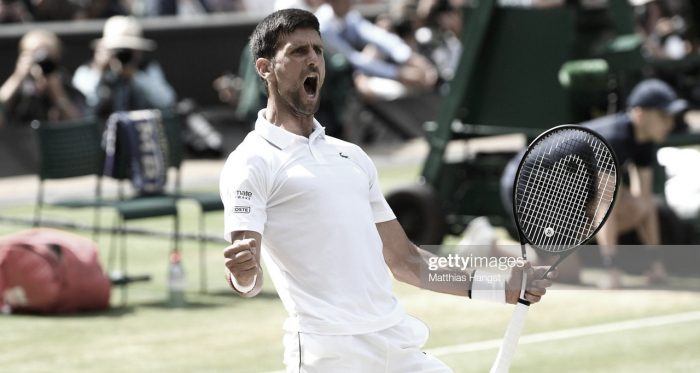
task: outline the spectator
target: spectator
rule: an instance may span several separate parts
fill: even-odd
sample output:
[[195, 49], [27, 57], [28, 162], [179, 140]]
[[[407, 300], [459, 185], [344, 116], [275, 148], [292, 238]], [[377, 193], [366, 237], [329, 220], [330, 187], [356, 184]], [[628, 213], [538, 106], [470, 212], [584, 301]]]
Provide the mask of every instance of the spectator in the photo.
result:
[[82, 114], [79, 108], [84, 108], [84, 100], [81, 94], [71, 87], [69, 74], [61, 65], [61, 42], [53, 33], [41, 30], [34, 30], [24, 35], [19, 44], [19, 55], [14, 72], [0, 88], [0, 106], [4, 107], [5, 115], [8, 122], [29, 122], [33, 120], [52, 121], [77, 118]]
[[34, 20], [30, 10], [31, 4], [24, 0], [0, 0], [0, 24], [5, 23], [15, 23], [30, 22]]
[[449, 0], [419, 0], [416, 11], [415, 22], [419, 27], [415, 33], [415, 41], [418, 45], [417, 50], [431, 60], [438, 70], [440, 77], [445, 81], [449, 81], [454, 77], [462, 52], [462, 45], [460, 40], [462, 24], [462, 16], [461, 9], [456, 6]]
[[118, 15], [128, 15], [131, 8], [131, 1], [121, 0], [80, 0], [83, 10], [78, 16], [78, 18], [96, 19], [106, 19]]
[[[368, 77], [376, 77], [398, 82], [407, 87], [425, 91], [433, 90], [438, 77], [436, 69], [427, 59], [416, 53], [398, 37], [364, 19], [359, 12], [351, 10], [352, 0], [330, 0], [316, 11], [316, 15], [320, 23], [320, 27], [326, 50], [330, 53], [341, 53], [346, 57], [356, 72], [355, 77], [355, 83], [359, 93], [364, 97], [370, 99], [379, 93]], [[391, 62], [384, 61], [386, 56]]]
[[243, 11], [244, 9], [244, 5], [242, 0], [205, 0], [209, 8], [212, 13], [226, 12], [230, 12]]
[[646, 57], [653, 59], [681, 59], [692, 52], [693, 46], [689, 39], [692, 23], [687, 19], [693, 8], [685, 1], [634, 0], [633, 0], [630, 2], [636, 9], [638, 29], [644, 36], [644, 47], [643, 52]]
[[288, 9], [294, 8], [299, 9], [306, 10], [311, 12], [315, 12], [324, 2], [323, 0], [276, 0], [274, 6], [275, 10]]
[[78, 4], [71, 0], [31, 0], [32, 10], [35, 21], [56, 21], [71, 20], [82, 17], [81, 7]]
[[220, 0], [146, 0], [143, 12], [145, 16], [167, 16], [171, 15], [190, 16], [197, 15], [220, 12], [227, 12], [240, 11], [244, 9], [243, 0], [228, 0], [224, 1]]
[[267, 15], [272, 13], [275, 9], [275, 0], [242, 0], [244, 7], [245, 11], [252, 14]]
[[163, 71], [157, 62], [144, 59], [144, 53], [156, 49], [156, 42], [142, 38], [142, 30], [136, 19], [130, 16], [114, 16], [107, 20], [104, 27], [103, 38], [96, 41], [93, 61], [78, 68], [73, 79], [73, 85], [85, 95], [91, 113], [105, 116], [115, 111], [125, 111], [147, 109], [164, 109], [172, 107], [176, 99], [176, 94], [165, 78]]

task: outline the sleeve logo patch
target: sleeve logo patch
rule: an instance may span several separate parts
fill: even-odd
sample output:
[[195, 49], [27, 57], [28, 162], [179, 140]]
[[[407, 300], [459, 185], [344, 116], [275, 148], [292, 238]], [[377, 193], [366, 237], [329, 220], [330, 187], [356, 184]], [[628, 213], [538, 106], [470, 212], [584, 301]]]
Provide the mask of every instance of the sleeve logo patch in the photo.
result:
[[250, 213], [250, 207], [242, 206], [235, 206], [234, 209], [234, 213]]
[[236, 193], [236, 198], [239, 199], [250, 200], [252, 196], [252, 192], [243, 190], [237, 190]]

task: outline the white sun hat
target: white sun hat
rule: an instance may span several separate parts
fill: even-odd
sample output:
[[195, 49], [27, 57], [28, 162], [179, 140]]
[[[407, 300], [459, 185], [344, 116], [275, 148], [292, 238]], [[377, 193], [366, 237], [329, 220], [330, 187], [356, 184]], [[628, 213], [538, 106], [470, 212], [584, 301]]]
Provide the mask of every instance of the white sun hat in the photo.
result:
[[93, 41], [93, 47], [98, 45], [108, 49], [117, 49], [122, 48], [149, 51], [156, 50], [156, 42], [152, 40], [143, 38], [143, 32], [141, 27], [136, 18], [132, 16], [112, 16], [105, 23], [103, 31], [103, 37]]

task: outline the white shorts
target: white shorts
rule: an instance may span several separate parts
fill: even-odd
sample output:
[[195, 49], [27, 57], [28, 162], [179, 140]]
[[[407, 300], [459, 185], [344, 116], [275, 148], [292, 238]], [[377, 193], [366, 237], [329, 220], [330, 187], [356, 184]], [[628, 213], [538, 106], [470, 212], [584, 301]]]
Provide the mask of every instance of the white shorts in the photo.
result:
[[435, 358], [424, 353], [420, 349], [428, 339], [429, 329], [423, 322], [407, 314], [402, 322], [393, 327], [373, 333], [356, 335], [325, 335], [291, 332], [287, 332], [283, 340], [285, 348], [284, 359], [287, 373], [452, 373], [451, 369]]

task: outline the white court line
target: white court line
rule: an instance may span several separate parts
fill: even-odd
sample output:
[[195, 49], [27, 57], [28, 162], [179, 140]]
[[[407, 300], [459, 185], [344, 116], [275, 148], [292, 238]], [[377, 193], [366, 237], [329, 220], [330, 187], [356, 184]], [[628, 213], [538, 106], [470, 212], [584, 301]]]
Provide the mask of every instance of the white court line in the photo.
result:
[[[604, 334], [629, 330], [687, 322], [700, 320], [700, 311], [638, 319], [627, 321], [596, 325], [592, 326], [526, 335], [521, 337], [519, 341], [519, 345], [575, 338], [599, 334]], [[442, 347], [426, 350], [426, 353], [436, 357], [460, 353], [488, 350], [500, 348], [503, 339], [494, 339], [490, 340]], [[285, 373], [285, 370], [281, 370], [267, 373]]]
[[[700, 320], [700, 312], [691, 312], [679, 314], [639, 319], [563, 330], [526, 335], [521, 337], [518, 345], [574, 338], [599, 334], [603, 334], [636, 329]], [[500, 348], [502, 338], [480, 342], [463, 344], [436, 348], [424, 351], [436, 357], [459, 353], [478, 351]]]

